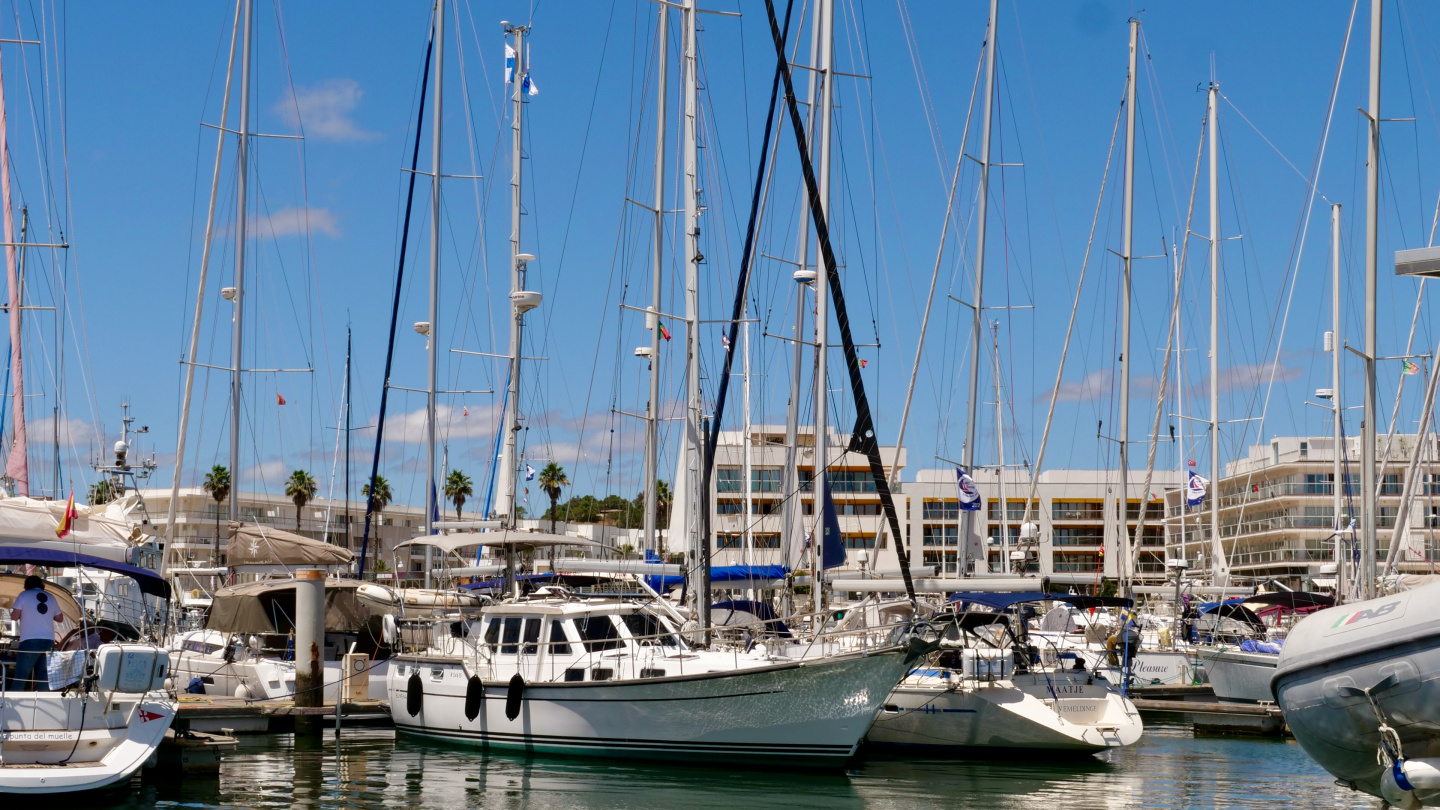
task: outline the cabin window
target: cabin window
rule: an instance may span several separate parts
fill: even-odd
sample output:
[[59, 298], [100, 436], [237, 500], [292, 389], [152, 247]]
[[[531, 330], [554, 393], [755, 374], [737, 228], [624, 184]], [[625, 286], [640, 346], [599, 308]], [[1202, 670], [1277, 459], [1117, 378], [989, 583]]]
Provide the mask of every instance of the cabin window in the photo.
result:
[[[556, 619], [551, 622], [550, 642], [552, 655], [570, 655], [570, 646], [564, 630], [564, 626], [561, 620]], [[567, 680], [569, 680], [569, 672], [572, 670], [567, 670]], [[583, 679], [583, 672], [581, 677], [576, 680]]]
[[489, 622], [484, 635], [484, 639], [491, 652], [494, 654], [499, 637], [499, 634], [502, 622], [500, 618], [492, 618]]
[[607, 681], [613, 678], [614, 673], [613, 669], [607, 668], [594, 668], [591, 672], [591, 681]]
[[585, 673], [583, 669], [575, 668], [570, 668], [565, 670], [564, 675], [564, 681], [569, 682], [576, 682], [584, 680]]
[[541, 618], [537, 617], [531, 617], [525, 619], [523, 636], [524, 644], [522, 651], [526, 655], [533, 655], [538, 651], [538, 647], [537, 643], [539, 638], [541, 622]]
[[500, 653], [512, 655], [517, 653], [522, 623], [522, 617], [504, 617], [503, 623], [502, 643], [500, 649]]
[[618, 632], [610, 616], [606, 615], [577, 617], [573, 621], [587, 652], [600, 652], [619, 648], [623, 645]]
[[651, 678], [662, 678], [666, 676], [666, 670], [662, 669], [644, 668], [640, 670], [640, 678], [644, 679]]
[[667, 628], [662, 627], [654, 616], [642, 613], [632, 613], [625, 615], [624, 620], [627, 628], [632, 636], [637, 639], [644, 637], [647, 643], [658, 643], [664, 646], [675, 646], [676, 642], [673, 636], [669, 635]]

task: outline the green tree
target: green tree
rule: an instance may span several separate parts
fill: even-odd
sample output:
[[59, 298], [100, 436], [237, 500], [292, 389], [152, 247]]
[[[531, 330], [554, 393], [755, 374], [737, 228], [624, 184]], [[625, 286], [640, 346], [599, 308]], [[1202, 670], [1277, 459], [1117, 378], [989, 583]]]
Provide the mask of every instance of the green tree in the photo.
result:
[[658, 479], [655, 484], [656, 500], [656, 527], [663, 527], [668, 526], [669, 515], [673, 500], [673, 495], [667, 482]]
[[447, 477], [444, 487], [444, 496], [455, 504], [457, 521], [461, 520], [462, 508], [467, 498], [473, 494], [472, 481], [466, 474], [459, 470], [452, 470]]
[[296, 530], [299, 531], [301, 527], [301, 514], [304, 507], [314, 496], [318, 488], [315, 479], [307, 471], [297, 468], [286, 482], [285, 493], [296, 506]]
[[202, 484], [202, 489], [216, 501], [216, 543], [215, 548], [218, 553], [220, 542], [220, 504], [229, 497], [231, 490], [231, 476], [227, 467], [216, 464], [206, 475]]
[[570, 485], [570, 483], [562, 467], [552, 462], [546, 465], [539, 474], [538, 481], [540, 487], [550, 499], [551, 506], [550, 510], [551, 534], [556, 532], [556, 506], [562, 487]]
[[378, 517], [393, 500], [393, 493], [387, 479], [383, 476], [376, 475], [374, 479], [374, 496], [371, 495], [373, 485], [367, 484], [362, 487], [362, 495], [368, 497], [369, 507]]
[[90, 486], [88, 494], [88, 502], [93, 506], [101, 505], [115, 500], [115, 491], [112, 482], [107, 478], [103, 478]]

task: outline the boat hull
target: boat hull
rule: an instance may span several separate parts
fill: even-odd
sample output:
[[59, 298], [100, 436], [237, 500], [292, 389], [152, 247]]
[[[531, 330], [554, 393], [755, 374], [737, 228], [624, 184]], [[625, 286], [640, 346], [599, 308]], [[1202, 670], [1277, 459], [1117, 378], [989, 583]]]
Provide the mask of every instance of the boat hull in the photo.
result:
[[122, 785], [154, 756], [174, 718], [176, 702], [163, 694], [110, 696], [90, 694], [87, 699], [70, 693], [8, 693], [0, 703], [0, 721], [6, 731], [0, 732], [0, 794], [65, 794], [104, 790]]
[[1091, 753], [1134, 743], [1141, 735], [1144, 726], [1134, 705], [1108, 688], [1103, 681], [1088, 683], [1085, 673], [1017, 674], [1007, 681], [954, 683], [930, 673], [916, 673], [896, 687], [869, 733], [866, 742], [877, 746], [926, 749], [938, 754], [973, 752], [982, 749], [1021, 749]]
[[1279, 658], [1277, 654], [1253, 653], [1231, 648], [1205, 648], [1201, 647], [1201, 659], [1215, 695], [1220, 701], [1254, 703], [1274, 701], [1270, 686]]
[[[773, 665], [676, 677], [600, 682], [526, 684], [513, 719], [506, 715], [511, 686], [504, 682], [478, 682], [473, 688], [463, 663], [457, 658], [405, 657], [395, 659], [390, 678], [390, 706], [396, 727], [401, 733], [498, 749], [531, 753], [714, 763], [740, 763], [772, 767], [840, 767], [852, 757], [887, 696], [907, 670], [904, 653], [899, 649], [818, 661], [777, 662]], [[420, 700], [410, 703], [416, 676], [421, 686]], [[467, 692], [472, 692], [472, 716], [467, 716]]]

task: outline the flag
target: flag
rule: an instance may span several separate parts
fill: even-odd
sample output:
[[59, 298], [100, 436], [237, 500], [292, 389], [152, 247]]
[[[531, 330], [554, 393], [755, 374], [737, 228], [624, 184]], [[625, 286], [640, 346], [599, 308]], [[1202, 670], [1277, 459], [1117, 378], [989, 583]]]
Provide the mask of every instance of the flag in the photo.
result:
[[672, 337], [671, 333], [665, 327], [663, 324], [659, 324], [660, 333], [664, 340], [671, 341]]
[[532, 96], [538, 95], [538, 87], [533, 81], [528, 72], [524, 76], [522, 83], [522, 89], [527, 95]]
[[966, 511], [978, 511], [980, 507], [980, 495], [973, 479], [968, 472], [956, 466], [957, 481], [959, 493], [958, 498], [960, 509]]
[[1190, 467], [1194, 467], [1197, 465], [1196, 464], [1195, 460], [1191, 459], [1189, 460], [1188, 461], [1188, 466]]
[[859, 362], [862, 369], [867, 367], [869, 361], [865, 359], [860, 359]]
[[532, 465], [526, 464], [526, 475], [524, 480], [529, 481], [534, 480], [536, 476], [536, 472]]
[[505, 49], [505, 82], [508, 84], [514, 81], [516, 53], [511, 45], [506, 44]]
[[64, 538], [72, 531], [74, 519], [78, 517], [74, 502], [73, 489], [70, 492], [63, 516], [60, 521], [55, 530], [57, 538]]
[[1209, 481], [1193, 471], [1189, 471], [1186, 489], [1186, 505], [1192, 507], [1199, 506], [1207, 496]]
[[730, 341], [727, 335], [722, 333], [721, 338], [722, 347], [728, 350], [730, 347]]
[[1402, 361], [1403, 363], [1403, 374], [1407, 376], [1417, 375], [1420, 370], [1419, 365], [1407, 359]]
[[463, 406], [462, 413], [462, 417], [468, 417], [468, 406]]
[[285, 399], [282, 395], [277, 392], [277, 406], [283, 406], [287, 404]]

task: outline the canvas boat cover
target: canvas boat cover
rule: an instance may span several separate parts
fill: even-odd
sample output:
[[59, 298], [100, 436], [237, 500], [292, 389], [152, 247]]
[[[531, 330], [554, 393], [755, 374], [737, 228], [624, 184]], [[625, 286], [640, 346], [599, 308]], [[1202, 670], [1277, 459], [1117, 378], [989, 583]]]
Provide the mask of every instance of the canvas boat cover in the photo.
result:
[[[295, 598], [295, 582], [292, 578], [261, 581], [223, 588], [215, 592], [205, 628], [226, 633], [290, 633], [294, 630]], [[325, 582], [325, 628], [327, 632], [357, 632], [365, 627], [371, 616], [395, 612], [399, 608], [388, 599], [380, 599], [374, 586], [354, 580], [332, 579]]]
[[227, 553], [227, 562], [230, 567], [253, 565], [277, 565], [291, 567], [333, 566], [349, 566], [355, 556], [347, 549], [274, 528], [231, 521], [229, 525]]
[[67, 503], [24, 497], [0, 497], [0, 546], [22, 546], [56, 549], [70, 548], [79, 552], [124, 561], [126, 551], [147, 539], [131, 516], [138, 504], [138, 496], [132, 494], [115, 502], [101, 506], [75, 505], [76, 517], [71, 531], [65, 538], [57, 538], [56, 531], [64, 515]]

